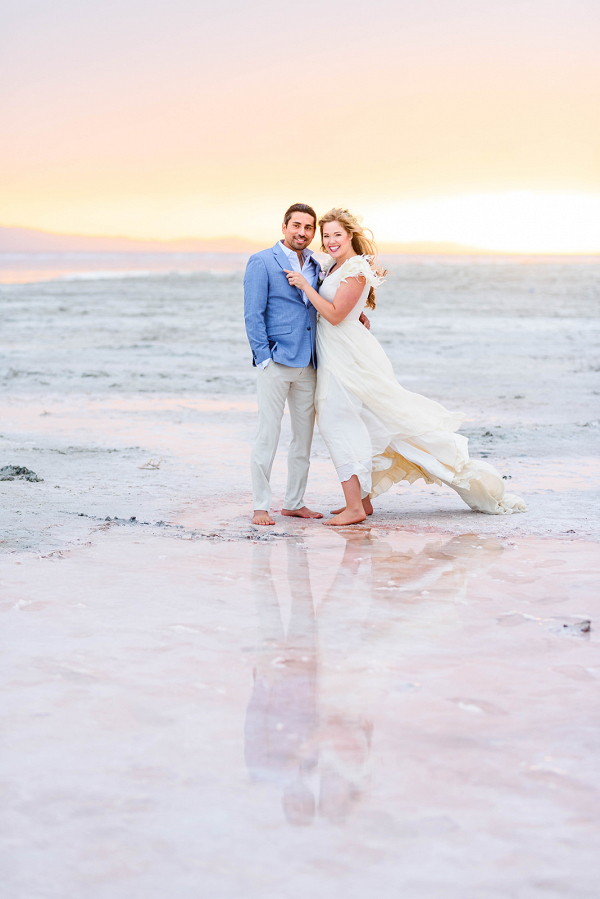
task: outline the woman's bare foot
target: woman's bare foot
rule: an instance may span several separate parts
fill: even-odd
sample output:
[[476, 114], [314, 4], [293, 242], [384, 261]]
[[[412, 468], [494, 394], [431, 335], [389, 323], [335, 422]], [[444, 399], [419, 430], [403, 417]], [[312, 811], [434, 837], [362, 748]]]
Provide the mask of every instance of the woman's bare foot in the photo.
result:
[[322, 513], [318, 512], [314, 512], [306, 507], [301, 508], [296, 510], [292, 510], [282, 509], [282, 515], [286, 516], [303, 518], [308, 519], [319, 519], [323, 517]]
[[[370, 498], [366, 497], [362, 502], [363, 507], [366, 514], [368, 516], [373, 514], [373, 507]], [[331, 515], [338, 515], [345, 511], [346, 507], [342, 507], [336, 510], [332, 510]]]
[[366, 519], [367, 515], [361, 505], [353, 510], [344, 509], [341, 513], [322, 523], [329, 526], [342, 526], [360, 523]]
[[258, 525], [274, 525], [276, 521], [274, 521], [266, 510], [254, 510], [253, 517], [253, 524]]

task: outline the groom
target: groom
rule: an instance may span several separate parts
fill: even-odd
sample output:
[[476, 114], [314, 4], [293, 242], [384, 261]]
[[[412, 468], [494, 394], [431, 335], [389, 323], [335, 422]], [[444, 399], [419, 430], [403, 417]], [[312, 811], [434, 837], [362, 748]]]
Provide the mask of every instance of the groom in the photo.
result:
[[283, 238], [271, 248], [253, 255], [248, 262], [244, 279], [245, 325], [253, 356], [253, 365], [257, 367], [258, 430], [251, 456], [251, 469], [253, 489], [253, 524], [260, 525], [276, 524], [269, 513], [271, 502], [270, 476], [279, 438], [286, 399], [291, 417], [292, 437], [288, 455], [288, 476], [283, 515], [304, 518], [322, 518], [322, 513], [310, 511], [304, 504], [315, 415], [314, 396], [316, 381], [316, 311], [303, 292], [289, 284], [284, 270], [299, 271], [316, 290], [321, 267], [308, 248], [316, 233], [317, 223], [316, 212], [306, 204], [296, 203], [285, 212], [282, 228]]

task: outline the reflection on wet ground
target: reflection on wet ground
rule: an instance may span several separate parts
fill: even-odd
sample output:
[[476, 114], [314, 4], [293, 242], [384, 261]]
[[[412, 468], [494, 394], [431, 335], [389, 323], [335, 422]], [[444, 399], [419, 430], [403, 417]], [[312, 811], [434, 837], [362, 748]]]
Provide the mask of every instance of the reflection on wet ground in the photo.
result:
[[[360, 706], [360, 691], [352, 688], [352, 667], [335, 665], [327, 677], [318, 656], [327, 654], [327, 629], [331, 614], [335, 614], [336, 597], [343, 597], [345, 607], [338, 638], [343, 634], [346, 658], [360, 645], [362, 618], [367, 610], [370, 596], [369, 585], [361, 578], [359, 548], [365, 540], [364, 534], [356, 534], [357, 540], [348, 537], [344, 556], [317, 618], [311, 589], [306, 544], [299, 540], [287, 546], [288, 583], [291, 596], [288, 628], [284, 630], [271, 565], [272, 545], [257, 545], [253, 549], [252, 584], [258, 609], [260, 639], [254, 673], [254, 687], [247, 711], [245, 733], [245, 758], [251, 776], [255, 781], [272, 780], [281, 786], [284, 815], [290, 824], [311, 824], [317, 812], [332, 821], [343, 820], [360, 794], [370, 753], [372, 726], [367, 710]], [[344, 679], [343, 692], [351, 696], [341, 704], [337, 697], [340, 677]], [[358, 699], [357, 707], [352, 707], [352, 699]], [[360, 616], [354, 621], [355, 607]]]
[[365, 527], [334, 532], [294, 520], [284, 538], [225, 543], [100, 532], [87, 548], [3, 563], [7, 745], [4, 789], [10, 854], [7, 878], [10, 897], [85, 896], [115, 899], [213, 896], [299, 899], [310, 893], [334, 899], [400, 894], [415, 899], [488, 899], [596, 896], [598, 868], [598, 689], [600, 678], [597, 544], [553, 540], [427, 535]]
[[[277, 576], [272, 563], [273, 545], [256, 543], [253, 550], [251, 583], [257, 609], [259, 632], [253, 688], [247, 712], [245, 730], [245, 759], [252, 780], [276, 784], [281, 791], [283, 812], [289, 824], [308, 825], [319, 815], [333, 821], [345, 820], [367, 784], [373, 725], [369, 704], [370, 686], [367, 673], [373, 665], [390, 669], [401, 644], [380, 639], [400, 618], [404, 628], [429, 627], [433, 640], [460, 627], [460, 607], [466, 602], [468, 579], [477, 577], [499, 562], [505, 549], [500, 541], [469, 534], [445, 540], [428, 541], [422, 550], [397, 549], [374, 533], [347, 529], [341, 535], [346, 544], [334, 576], [316, 609], [309, 568], [310, 542], [298, 538], [286, 543], [287, 563]], [[512, 585], [511, 595], [559, 605], [565, 598], [552, 589], [535, 597], [527, 587], [542, 578], [544, 571], [521, 571], [498, 565], [493, 582]], [[583, 636], [590, 631], [590, 620], [584, 616], [543, 617], [506, 610], [497, 623], [508, 627], [528, 622], [543, 622], [549, 630]], [[451, 700], [465, 711], [505, 716], [506, 711], [487, 701], [457, 697]], [[283, 625], [282, 611], [276, 588], [278, 580], [286, 582], [289, 604], [287, 629]], [[554, 575], [564, 560], [544, 559], [536, 564]], [[401, 690], [419, 690], [420, 683], [406, 682]]]

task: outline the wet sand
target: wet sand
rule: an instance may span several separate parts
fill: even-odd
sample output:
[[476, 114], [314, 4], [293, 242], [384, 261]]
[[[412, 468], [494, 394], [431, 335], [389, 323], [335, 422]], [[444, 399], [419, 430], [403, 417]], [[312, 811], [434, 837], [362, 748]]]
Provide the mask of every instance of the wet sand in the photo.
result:
[[[467, 412], [472, 454], [491, 459], [530, 506], [526, 515], [489, 516], [474, 514], [448, 489], [413, 485], [386, 494], [367, 523], [339, 531], [277, 515], [274, 529], [251, 526], [248, 460], [255, 424], [252, 378], [239, 322], [239, 276], [29, 285], [3, 287], [7, 365], [2, 371], [0, 464], [27, 467], [43, 481], [2, 481], [3, 712], [7, 724], [3, 771], [3, 883], [9, 899], [176, 897], [295, 899], [310, 893], [334, 899], [402, 894], [414, 899], [596, 899], [599, 870], [598, 689], [600, 679], [598, 574], [597, 325], [590, 272], [532, 275], [507, 268], [485, 292], [471, 269], [453, 269], [445, 298], [436, 293], [444, 272], [423, 266], [411, 281], [406, 271], [393, 275], [393, 297], [412, 298], [404, 313], [382, 306], [372, 322], [405, 385]], [[340, 491], [323, 443], [316, 435], [307, 501], [324, 512], [339, 503]], [[289, 428], [287, 416], [273, 477], [276, 510], [282, 502]]]

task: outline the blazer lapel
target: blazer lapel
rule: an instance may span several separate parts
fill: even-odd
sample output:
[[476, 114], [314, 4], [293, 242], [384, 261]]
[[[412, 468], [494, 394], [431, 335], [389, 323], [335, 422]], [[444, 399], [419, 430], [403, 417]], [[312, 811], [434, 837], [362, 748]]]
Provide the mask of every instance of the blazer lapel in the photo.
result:
[[[291, 267], [289, 258], [283, 249], [280, 241], [279, 240], [273, 248], [274, 257], [283, 270], [290, 270]], [[304, 302], [302, 299], [302, 292], [297, 288], [290, 285], [290, 289], [295, 291], [296, 294], [304, 306]]]
[[274, 257], [282, 269], [289, 269], [290, 263], [286, 253], [283, 249], [280, 241], [278, 241], [273, 248]]
[[313, 282], [312, 286], [316, 289], [316, 286], [321, 268], [319, 261], [315, 258], [314, 254], [311, 254], [311, 258], [313, 263]]

